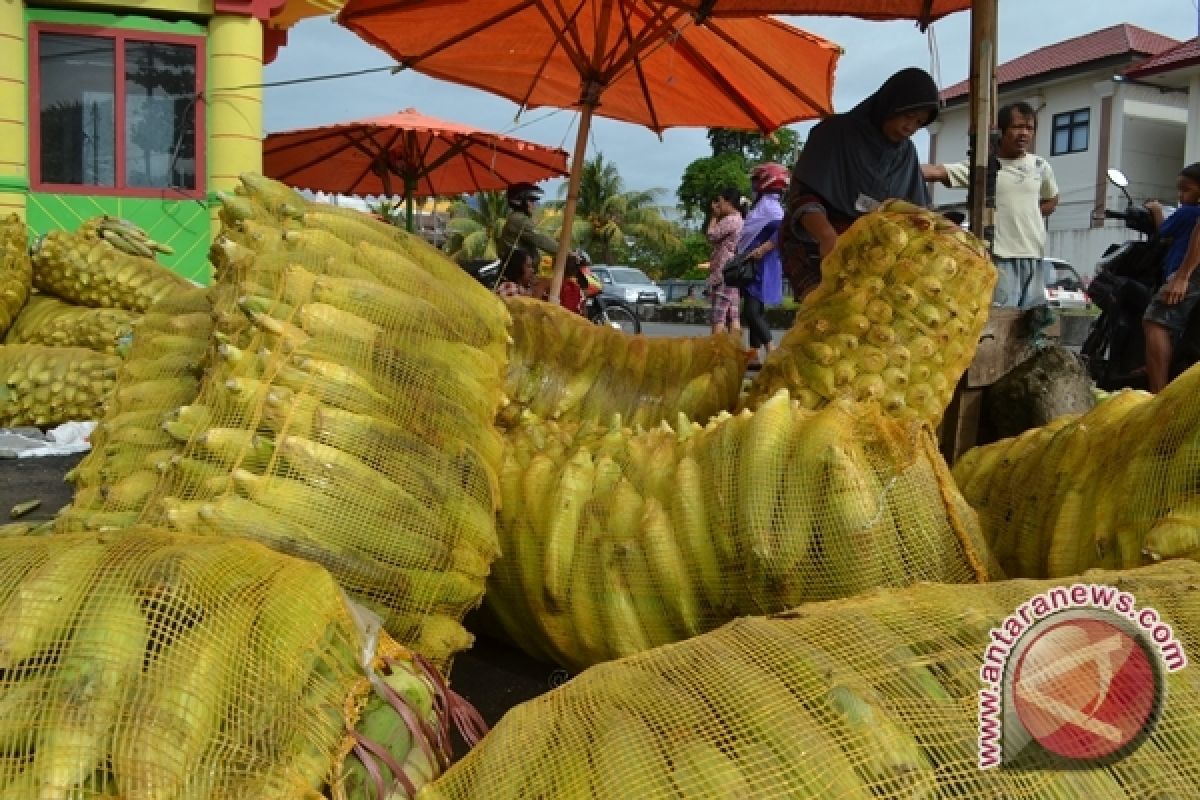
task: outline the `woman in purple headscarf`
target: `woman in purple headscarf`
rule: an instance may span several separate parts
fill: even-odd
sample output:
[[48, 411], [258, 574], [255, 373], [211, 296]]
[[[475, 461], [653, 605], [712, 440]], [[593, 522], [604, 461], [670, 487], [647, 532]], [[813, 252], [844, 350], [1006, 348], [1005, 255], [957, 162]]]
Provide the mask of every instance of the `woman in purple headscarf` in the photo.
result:
[[756, 166], [750, 175], [755, 198], [754, 203], [744, 221], [738, 244], [738, 253], [747, 252], [759, 262], [754, 280], [743, 289], [744, 303], [742, 316], [749, 331], [750, 346], [759, 356], [760, 347], [763, 359], [772, 347], [772, 337], [765, 313], [766, 306], [782, 303], [782, 264], [778, 247], [780, 225], [784, 216], [781, 198], [788, 185], [789, 174], [786, 168], [776, 162]]

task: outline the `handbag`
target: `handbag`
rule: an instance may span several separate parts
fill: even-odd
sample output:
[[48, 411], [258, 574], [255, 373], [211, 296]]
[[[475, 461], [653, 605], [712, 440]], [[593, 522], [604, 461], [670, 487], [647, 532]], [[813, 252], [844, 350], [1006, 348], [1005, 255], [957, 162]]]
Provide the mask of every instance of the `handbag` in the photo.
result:
[[734, 288], [740, 289], [752, 283], [756, 277], [758, 266], [757, 259], [751, 256], [748, 250], [732, 256], [722, 269], [722, 275], [725, 285]]

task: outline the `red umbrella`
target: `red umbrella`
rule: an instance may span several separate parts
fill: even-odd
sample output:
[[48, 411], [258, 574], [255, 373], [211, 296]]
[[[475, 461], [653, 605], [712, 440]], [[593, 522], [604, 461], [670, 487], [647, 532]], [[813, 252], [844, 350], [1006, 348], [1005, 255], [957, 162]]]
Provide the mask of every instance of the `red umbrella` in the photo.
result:
[[565, 151], [422, 115], [410, 108], [399, 113], [332, 125], [269, 134], [264, 141], [264, 175], [300, 187], [354, 195], [394, 195], [393, 177], [398, 178], [405, 195], [408, 230], [412, 230], [412, 197], [445, 195], [501, 189], [520, 181], [534, 182], [567, 174]]
[[396, 58], [400, 64], [438, 78], [480, 88], [509, 98], [523, 106], [582, 107], [551, 294], [556, 296], [561, 283], [592, 112], [660, 131], [671, 126], [715, 126], [772, 131], [784, 124], [831, 113], [833, 68], [841, 52], [839, 46], [770, 18], [710, 19], [698, 26], [686, 9], [665, 4], [662, 0], [349, 0], [338, 21]]

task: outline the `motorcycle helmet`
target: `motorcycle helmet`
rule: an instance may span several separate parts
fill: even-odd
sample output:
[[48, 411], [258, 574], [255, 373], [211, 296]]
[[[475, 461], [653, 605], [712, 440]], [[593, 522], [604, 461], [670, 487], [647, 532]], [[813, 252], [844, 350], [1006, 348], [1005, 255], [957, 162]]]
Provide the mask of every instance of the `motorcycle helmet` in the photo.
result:
[[776, 162], [769, 162], [755, 166], [751, 172], [751, 180], [753, 191], [757, 194], [774, 191], [781, 192], [787, 189], [790, 181], [790, 174], [786, 167]]
[[527, 182], [521, 182], [509, 186], [506, 192], [506, 197], [509, 207], [516, 210], [524, 210], [528, 202], [539, 202], [544, 191], [534, 184]]

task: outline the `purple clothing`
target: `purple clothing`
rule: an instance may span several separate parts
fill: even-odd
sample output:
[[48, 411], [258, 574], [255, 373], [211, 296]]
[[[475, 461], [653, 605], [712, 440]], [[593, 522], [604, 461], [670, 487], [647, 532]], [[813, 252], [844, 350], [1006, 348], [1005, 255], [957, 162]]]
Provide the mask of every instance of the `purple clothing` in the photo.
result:
[[742, 291], [756, 298], [766, 305], [776, 305], [782, 303], [782, 262], [779, 249], [779, 228], [784, 216], [780, 195], [776, 193], [767, 193], [760, 196], [745, 218], [738, 244], [738, 252], [744, 252], [768, 240], [775, 241], [775, 247], [760, 260], [759, 269], [753, 281]]

